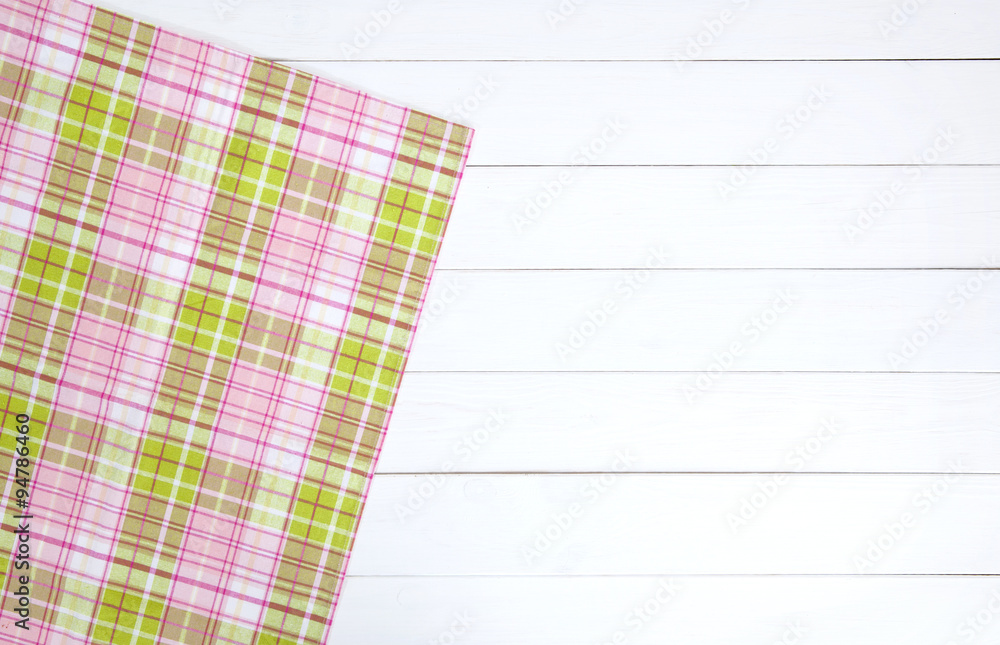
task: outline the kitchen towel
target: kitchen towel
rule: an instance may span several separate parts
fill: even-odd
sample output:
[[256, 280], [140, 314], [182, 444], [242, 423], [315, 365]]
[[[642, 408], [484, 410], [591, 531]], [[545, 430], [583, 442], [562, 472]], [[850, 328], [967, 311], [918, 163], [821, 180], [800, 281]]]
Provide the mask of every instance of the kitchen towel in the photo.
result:
[[0, 640], [6, 643], [324, 643], [361, 511], [470, 143], [471, 130], [284, 66], [179, 35], [71, 0], [4, 0], [0, 5], [0, 371], [2, 503]]

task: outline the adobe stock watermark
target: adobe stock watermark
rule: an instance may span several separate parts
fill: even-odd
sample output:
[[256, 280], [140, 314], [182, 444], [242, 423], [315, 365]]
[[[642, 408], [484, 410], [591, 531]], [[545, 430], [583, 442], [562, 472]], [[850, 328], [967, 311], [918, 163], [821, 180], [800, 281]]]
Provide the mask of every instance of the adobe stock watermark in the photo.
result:
[[875, 191], [873, 197], [866, 205], [859, 208], [853, 222], [845, 223], [843, 229], [850, 242], [856, 243], [864, 233], [873, 228], [889, 210], [897, 200], [922, 178], [927, 168], [940, 162], [941, 156], [955, 145], [956, 137], [952, 126], [939, 128], [932, 143], [911, 158], [911, 165], [902, 168], [902, 179], [893, 182], [883, 189]]
[[627, 127], [620, 115], [605, 119], [604, 126], [599, 134], [577, 148], [572, 154], [569, 160], [571, 168], [560, 171], [554, 179], [545, 183], [532, 197], [527, 198], [522, 210], [513, 214], [512, 220], [516, 233], [522, 234], [529, 225], [536, 224], [543, 214], [575, 179], [577, 168], [594, 164], [604, 155], [610, 145], [621, 137]]
[[657, 586], [653, 592], [648, 598], [629, 609], [622, 618], [622, 627], [611, 634], [609, 638], [599, 641], [596, 645], [623, 645], [645, 627], [648, 623], [661, 614], [672, 602], [682, 589], [680, 583], [672, 578], [660, 578]]
[[601, 302], [600, 306], [587, 311], [579, 322], [570, 325], [565, 340], [556, 342], [554, 348], [560, 359], [564, 362], [571, 356], [584, 347], [590, 339], [618, 313], [621, 304], [631, 299], [645, 286], [651, 277], [653, 270], [666, 267], [669, 261], [669, 255], [660, 246], [650, 250], [641, 268], [627, 271], [624, 278], [618, 281], [613, 288], [613, 292]]
[[352, 59], [360, 55], [364, 49], [371, 45], [374, 40], [380, 36], [402, 9], [401, 0], [389, 0], [384, 9], [375, 10], [370, 13], [371, 19], [359, 26], [355, 27], [353, 40], [349, 42], [340, 42], [341, 53], [348, 59]]
[[452, 645], [460, 640], [469, 630], [469, 629], [476, 620], [467, 610], [454, 612], [453, 617], [450, 623], [438, 636], [428, 639], [429, 645]]
[[991, 258], [983, 258], [983, 265], [975, 274], [957, 284], [951, 289], [946, 298], [947, 306], [937, 309], [933, 314], [918, 321], [916, 328], [904, 335], [898, 344], [898, 350], [888, 352], [886, 357], [888, 363], [893, 370], [901, 370], [912, 360], [954, 319], [955, 313], [961, 310], [981, 293], [987, 283], [994, 278], [993, 270], [997, 267], [997, 257], [995, 253]]
[[626, 125], [620, 115], [606, 118], [600, 133], [592, 138], [587, 142], [579, 146], [570, 158], [570, 164], [577, 166], [581, 166], [595, 163], [605, 152], [610, 144], [619, 139], [626, 129]]
[[1000, 613], [1000, 589], [995, 589], [982, 604], [980, 609], [963, 620], [956, 628], [956, 638], [949, 640], [947, 645], [957, 645], [973, 643], [978, 638], [983, 635], [984, 631], [992, 624]]
[[949, 462], [947, 472], [934, 480], [931, 484], [923, 487], [912, 497], [910, 507], [900, 513], [897, 518], [883, 524], [881, 532], [866, 543], [864, 550], [855, 556], [853, 561], [857, 572], [861, 574], [871, 572], [892, 548], [901, 542], [919, 523], [922, 516], [926, 516], [948, 493], [965, 469], [959, 458]]
[[439, 286], [435, 285], [434, 293], [425, 301], [418, 325], [418, 329], [424, 329], [433, 325], [464, 293], [465, 287], [458, 275], [448, 274]]
[[559, 24], [569, 19], [586, 0], [561, 0], [555, 10], [546, 10], [545, 15], [546, 19], [551, 29], [556, 29]]
[[499, 84], [494, 80], [492, 75], [479, 76], [477, 87], [461, 100], [453, 104], [443, 115], [453, 120], [458, 119], [468, 120], [495, 92]]
[[[737, 511], [728, 513], [725, 518], [733, 533], [736, 534], [756, 518], [759, 513], [775, 499], [779, 491], [789, 483], [790, 479], [787, 473], [774, 473], [767, 478], [757, 482], [755, 491], [741, 499]], [[820, 426], [815, 435], [788, 452], [785, 457], [785, 463], [789, 465], [794, 473], [803, 472], [807, 464], [819, 454], [825, 447], [841, 430], [834, 418], [822, 419]]]
[[752, 317], [740, 328], [741, 340], [734, 340], [721, 350], [713, 353], [712, 360], [708, 367], [697, 374], [692, 382], [682, 384], [681, 391], [688, 403], [693, 404], [705, 393], [709, 391], [723, 374], [733, 369], [739, 358], [743, 356], [748, 348], [756, 344], [768, 330], [772, 328], [785, 313], [789, 310], [796, 299], [789, 288], [777, 290], [771, 304]]
[[540, 558], [568, 533], [584, 514], [588, 508], [596, 504], [618, 481], [622, 473], [630, 470], [637, 460], [625, 451], [618, 450], [611, 466], [611, 472], [590, 476], [578, 492], [579, 500], [570, 503], [566, 508], [551, 515], [548, 523], [537, 531], [530, 542], [522, 545], [521, 551], [526, 563], [531, 565]]
[[905, 1], [893, 5], [890, 14], [885, 18], [877, 21], [877, 26], [884, 40], [888, 40], [892, 35], [906, 25], [919, 11], [922, 7], [926, 4], [927, 0], [903, 0]]
[[213, 3], [213, 7], [219, 20], [226, 20], [229, 15], [235, 12], [238, 7], [243, 4], [244, 0], [215, 0]]
[[678, 70], [682, 70], [689, 63], [702, 57], [706, 51], [717, 43], [729, 25], [735, 22], [740, 13], [749, 8], [751, 0], [731, 0], [733, 5], [737, 5], [738, 11], [723, 9], [713, 16], [702, 21], [702, 28], [694, 35], [687, 38], [683, 53], [675, 52], [670, 55]]
[[446, 480], [444, 475], [456, 471], [459, 465], [467, 462], [499, 433], [504, 427], [508, 419], [500, 409], [490, 409], [487, 417], [480, 427], [468, 433], [453, 445], [452, 450], [455, 456], [455, 460], [448, 459], [443, 462], [439, 472], [424, 474], [420, 481], [409, 488], [409, 494], [405, 504], [398, 503], [394, 504], [394, 510], [401, 524], [414, 515], [444, 486]]
[[800, 619], [796, 619], [786, 623], [781, 636], [773, 641], [771, 645], [795, 645], [801, 641], [807, 632]]
[[748, 149], [745, 162], [734, 167], [726, 181], [716, 181], [716, 188], [723, 199], [728, 200], [733, 194], [746, 185], [760, 167], [769, 163], [782, 146], [782, 142], [791, 140], [817, 113], [821, 111], [834, 96], [824, 85], [812, 86], [806, 99], [801, 103], [781, 116], [775, 124], [776, 135], [768, 137], [758, 145]]

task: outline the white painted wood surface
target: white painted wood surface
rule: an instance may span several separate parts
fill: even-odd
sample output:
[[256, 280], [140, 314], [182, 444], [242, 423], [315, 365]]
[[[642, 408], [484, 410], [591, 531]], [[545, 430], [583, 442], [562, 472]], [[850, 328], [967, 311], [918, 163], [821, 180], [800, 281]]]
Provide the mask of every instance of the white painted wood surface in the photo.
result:
[[[607, 644], [621, 631], [625, 642], [637, 645], [747, 643], [770, 645], [784, 641], [826, 645], [885, 645], [892, 642], [913, 645], [946, 645], [950, 642], [989, 642], [995, 617], [997, 580], [981, 577], [869, 576], [865, 577], [731, 576], [616, 577], [501, 576], [493, 577], [351, 577], [338, 614], [336, 636], [345, 635], [344, 643], [437, 643], [463, 628], [460, 617], [470, 624], [456, 639], [456, 643], [552, 645]], [[656, 603], [661, 580], [676, 582], [678, 591], [670, 602]], [[982, 628], [976, 616], [984, 620], [993, 619]], [[797, 641], [791, 627], [801, 630]]]
[[[938, 144], [937, 164], [994, 164], [1000, 161], [1000, 60], [984, 61], [911, 61], [701, 62], [679, 70], [669, 62], [298, 62], [298, 66], [441, 115], [453, 110], [482, 85], [482, 101], [462, 119], [477, 128], [473, 160], [476, 165], [579, 164], [623, 165], [644, 164], [744, 164], [752, 168], [775, 164], [922, 164], [926, 151]], [[719, 168], [719, 181], [730, 179], [733, 168]], [[620, 124], [621, 134], [608, 130], [608, 122]], [[583, 146], [592, 148], [590, 157], [578, 151]]]
[[[795, 270], [665, 270], [640, 270], [439, 272], [437, 290], [455, 280], [453, 303], [442, 302], [441, 313], [418, 332], [408, 365], [410, 369], [438, 371], [711, 371], [713, 382], [724, 380], [730, 371], [992, 371], [1000, 367], [1000, 338], [996, 316], [1000, 309], [1000, 280], [992, 279], [994, 271], [921, 270], [839, 271]], [[643, 267], [656, 256], [661, 240], [636, 239], [636, 266]], [[657, 393], [661, 397], [682, 396], [677, 390]], [[914, 348], [909, 359], [904, 347], [909, 342]], [[445, 291], [435, 291], [434, 298], [446, 298]]]
[[[977, 0], [741, 0], [710, 3], [573, 0], [530, 2], [263, 0], [109, 1], [110, 7], [307, 69], [477, 127], [476, 141], [355, 547], [330, 643], [754, 643], [994, 643], [1000, 636], [1000, 450], [1000, 281], [992, 279], [1000, 251], [999, 4]], [[610, 298], [615, 312], [563, 361], [556, 348]], [[765, 312], [782, 288], [797, 298], [756, 340], [742, 329]], [[661, 248], [670, 255], [630, 297], [615, 289]], [[907, 341], [920, 345], [900, 364], [888, 360]], [[729, 366], [724, 354], [735, 340], [746, 345]], [[527, 562], [524, 546], [543, 551]], [[940, 309], [946, 322], [927, 326]]]
[[[503, 3], [470, 2], [459, 0], [363, 0], [349, 3], [320, 0], [221, 0], [176, 0], [154, 4], [142, 0], [110, 0], [104, 4], [163, 23], [197, 30], [264, 56], [279, 58], [401, 60], [532, 60], [671, 60], [688, 54], [689, 39], [706, 43], [698, 59], [884, 59], [996, 57], [1000, 44], [986, 26], [1000, 21], [1000, 6], [983, 0], [915, 1], [916, 11], [899, 0], [723, 0], [713, 3], [577, 0], [560, 8], [561, 1], [509, 0]], [[378, 34], [356, 53], [345, 51], [366, 28]], [[368, 24], [393, 7], [397, 7], [387, 25], [379, 29]], [[720, 33], [715, 23], [726, 9], [733, 15]], [[550, 20], [549, 11], [567, 20]], [[880, 22], [891, 26], [880, 30]]]
[[[995, 374], [901, 373], [729, 373], [695, 406], [673, 394], [694, 377], [692, 373], [407, 373], [378, 465], [378, 473], [435, 473], [452, 461], [455, 472], [482, 473], [606, 472], [609, 455], [620, 449], [642, 456], [627, 472], [878, 472], [935, 473], [950, 460], [960, 460], [970, 474], [1000, 472], [1000, 376]], [[835, 435], [824, 442], [823, 424], [830, 420], [836, 427]]]
[[[548, 190], [566, 167], [473, 167], [466, 172], [438, 265], [442, 269], [540, 269], [633, 267], [639, 262], [647, 240], [660, 241], [670, 249], [672, 268], [977, 268], [987, 262], [1000, 266], [1000, 213], [1000, 169], [990, 166], [936, 166], [918, 170], [905, 166], [761, 167], [746, 186], [727, 200], [719, 195], [717, 182], [725, 180], [730, 169], [698, 167], [613, 167], [574, 168], [571, 180], [552, 200]], [[898, 196], [891, 191], [894, 184], [900, 188]]]
[[[439, 488], [426, 474], [378, 477], [365, 512], [365, 529], [356, 540], [351, 567], [354, 575], [553, 575], [802, 574], [1000, 574], [1000, 553], [992, 546], [1000, 526], [1000, 479], [986, 475], [863, 475], [777, 474], [705, 475], [621, 474], [613, 472], [597, 475], [460, 475], [447, 478]], [[604, 456], [608, 471], [631, 460], [641, 465], [643, 455], [620, 449]], [[962, 473], [964, 465], [958, 461], [939, 468]]]

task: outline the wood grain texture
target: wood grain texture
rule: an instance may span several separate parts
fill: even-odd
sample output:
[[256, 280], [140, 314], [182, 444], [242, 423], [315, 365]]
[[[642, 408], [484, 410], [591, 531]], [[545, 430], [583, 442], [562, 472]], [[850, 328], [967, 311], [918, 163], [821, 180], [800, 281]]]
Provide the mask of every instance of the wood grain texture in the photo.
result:
[[[1000, 296], [995, 275], [1000, 229], [1000, 61], [1000, 43], [991, 27], [1000, 20], [999, 3], [880, 0], [721, 0], [715, 4], [668, 2], [369, 0], [347, 4], [320, 0], [179, 0], [168, 3], [111, 0], [103, 5], [305, 69], [477, 128], [476, 139], [357, 540], [330, 643], [609, 644], [620, 631], [626, 643], [786, 643], [796, 636], [815, 645], [992, 643], [1000, 635], [999, 482]], [[663, 613], [633, 629], [624, 621], [655, 594], [662, 575], [682, 585]], [[529, 563], [522, 552], [577, 502], [584, 510], [549, 548]], [[754, 335], [752, 328], [785, 289], [795, 296], [793, 305]], [[859, 576], [857, 557], [868, 556], [869, 540], [893, 543]], [[563, 357], [556, 348], [591, 323], [594, 331]], [[908, 342], [921, 346], [898, 364], [889, 360]], [[594, 476], [614, 481], [592, 501]], [[645, 279], [653, 249], [667, 258]], [[616, 308], [598, 325], [598, 310], [610, 299]], [[474, 618], [467, 631], [453, 631], [464, 614]], [[820, 438], [829, 419], [838, 427], [833, 438]], [[726, 358], [733, 342], [743, 342], [743, 354]], [[729, 516], [752, 515], [734, 531]], [[893, 537], [906, 512], [914, 523]], [[365, 45], [358, 31], [379, 32]]]
[[[715, 574], [1000, 574], [1000, 554], [992, 546], [1000, 528], [1000, 477], [988, 475], [849, 475], [793, 474], [782, 479], [767, 474], [673, 475], [617, 474], [612, 471], [628, 457], [641, 462], [642, 456], [621, 451], [605, 455], [607, 473], [600, 475], [396, 475], [375, 478], [352, 554], [351, 575], [654, 575]], [[960, 463], [949, 466], [959, 472], [964, 466]]]
[[[938, 142], [937, 164], [994, 164], [1000, 161], [1000, 71], [999, 61], [927, 61], [917, 62], [699, 62], [682, 71], [664, 62], [394, 62], [300, 63], [304, 68], [407, 104], [468, 123], [477, 129], [470, 163], [474, 165], [598, 164], [602, 165], [695, 164], [746, 165], [752, 181], [753, 169], [762, 165], [909, 164]], [[454, 109], [483, 85], [484, 78], [492, 88], [479, 91], [485, 98], [464, 117]], [[608, 122], [620, 123], [620, 134], [609, 129]], [[938, 132], [950, 130], [953, 136], [944, 142]]]
[[[995, 578], [888, 577], [884, 576], [850, 577], [655, 577], [470, 577], [349, 577], [329, 642], [338, 643], [438, 643], [445, 634], [462, 629], [458, 616], [471, 621], [454, 641], [474, 645], [569, 645], [610, 643], [618, 631], [630, 645], [655, 645], [672, 642], [705, 645], [724, 643], [780, 643], [793, 625], [801, 628], [800, 641], [818, 645], [883, 645], [894, 642], [921, 645], [991, 641], [998, 632], [994, 609], [1000, 582]], [[656, 603], [661, 581], [673, 582], [677, 590], [666, 602]]]
[[[472, 3], [459, 0], [367, 0], [340, 4], [325, 0], [295, 0], [279, 3], [256, 0], [178, 0], [168, 3], [151, 3], [140, 0], [109, 0], [103, 4], [143, 17], [210, 34], [262, 56], [334, 60], [355, 59], [483, 60], [487, 59], [670, 60], [685, 56], [708, 59], [828, 59], [997, 57], [1000, 45], [983, 26], [1000, 21], [1000, 10], [995, 4], [970, 0], [953, 0], [947, 3], [921, 2], [902, 12], [902, 2], [853, 0], [811, 1], [781, 0], [723, 0], [713, 3], [654, 2], [633, 0], [626, 2], [577, 2], [514, 0], [503, 3]], [[374, 36], [366, 46], [357, 33], [366, 29]], [[731, 13], [722, 25], [723, 10]]]
[[[636, 267], [642, 260], [647, 240], [662, 240], [670, 249], [674, 268], [975, 268], [997, 252], [1000, 239], [1000, 168], [935, 166], [924, 168], [866, 166], [862, 167], [761, 167], [747, 185], [727, 199], [720, 194], [719, 183], [727, 181], [732, 168], [678, 167], [476, 167], [467, 170], [449, 225], [438, 267], [446, 269], [540, 269]], [[567, 184], [558, 181], [563, 172], [570, 172]]]
[[[520, 272], [498, 271], [439, 271], [436, 290], [458, 281], [450, 304], [442, 290], [433, 291], [426, 324], [418, 330], [408, 368], [423, 371], [684, 371], [705, 372], [713, 384], [735, 371], [996, 371], [1000, 365], [1000, 339], [994, 319], [1000, 303], [1000, 280], [993, 279], [995, 271], [826, 271], [804, 270], [728, 271], [644, 270]], [[661, 240], [646, 238], [651, 262]], [[663, 396], [684, 397], [677, 389]]]
[[[689, 373], [472, 373], [408, 373], [404, 378], [378, 467], [379, 473], [436, 473], [448, 470], [464, 472], [605, 472], [609, 455], [622, 448], [642, 457], [626, 470], [650, 472], [941, 472], [948, 461], [959, 458], [970, 472], [1000, 474], [1000, 376], [993, 374], [909, 374], [731, 373], [694, 406], [674, 394], [694, 376]], [[835, 431], [824, 431], [824, 423], [833, 420]]]

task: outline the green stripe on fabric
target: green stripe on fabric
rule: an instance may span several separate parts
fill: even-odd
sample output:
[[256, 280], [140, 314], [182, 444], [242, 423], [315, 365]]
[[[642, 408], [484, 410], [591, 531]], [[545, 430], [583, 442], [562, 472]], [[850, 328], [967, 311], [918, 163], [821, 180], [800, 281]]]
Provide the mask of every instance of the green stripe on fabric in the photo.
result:
[[[238, 518], [249, 511], [249, 499], [234, 504], [208, 484], [209, 477], [232, 476], [231, 466], [207, 458], [225, 384], [236, 357], [236, 349], [251, 321], [271, 329], [278, 321], [257, 315], [249, 309], [266, 241], [272, 227], [279, 193], [287, 186], [288, 157], [296, 141], [310, 79], [281, 66], [257, 59], [249, 70], [249, 80], [241, 98], [231, 137], [223, 143], [224, 154], [217, 162], [204, 159], [205, 147], [193, 146], [183, 154], [190, 155], [175, 172], [181, 176], [196, 172], [195, 163], [220, 165], [222, 169], [195, 257], [195, 268], [175, 314], [166, 368], [146, 435], [137, 451], [139, 458], [127, 505], [128, 514], [110, 578], [113, 584], [105, 590], [96, 636], [116, 638], [113, 619], [126, 614], [117, 609], [147, 595], [165, 602], [132, 610], [155, 627], [149, 637], [162, 637], [167, 629], [170, 638], [181, 642], [220, 638], [256, 643], [253, 631], [211, 617], [208, 606], [199, 612], [169, 605], [167, 599], [182, 543], [189, 555], [198, 549], [189, 530], [193, 509], [200, 507]], [[169, 517], [147, 512], [166, 504], [171, 508]], [[273, 119], [276, 104], [282, 106], [282, 122]], [[174, 536], [161, 542], [159, 531], [167, 531]], [[135, 572], [135, 562], [141, 563], [148, 573]], [[237, 495], [250, 495], [247, 487]]]
[[[133, 35], [131, 22], [118, 19], [113, 26], [110, 12], [96, 11], [85, 49], [95, 60], [83, 61], [71, 85], [37, 72], [28, 75], [32, 85], [19, 98], [33, 109], [20, 112], [18, 122], [59, 132], [51, 173], [47, 177], [35, 226], [24, 246], [23, 261], [16, 283], [12, 317], [0, 353], [0, 405], [7, 416], [26, 411], [31, 416], [36, 448], [44, 442], [44, 449], [34, 460], [67, 464], [71, 458], [62, 432], [50, 429], [54, 425], [100, 437], [101, 427], [83, 427], [77, 418], [61, 413], [51, 414], [56, 379], [62, 370], [68, 340], [86, 293], [86, 276], [91, 274], [97, 229], [101, 223], [121, 156], [125, 125], [131, 118], [141, 73], [146, 61], [153, 29], [141, 28]], [[63, 595], [81, 594], [73, 609], [85, 615], [92, 610], [98, 590], [70, 576], [58, 576], [53, 572], [36, 572], [36, 581], [45, 581]], [[55, 624], [71, 632], [86, 635], [91, 621], [62, 612], [50, 617]], [[0, 567], [8, 570], [9, 533], [3, 532]], [[47, 599], [46, 585], [36, 584], [32, 590], [35, 603]], [[129, 48], [106, 46], [111, 33], [119, 43], [131, 42]], [[90, 459], [85, 466], [99, 473], [102, 468]], [[58, 114], [58, 125], [51, 122], [50, 114]]]
[[[353, 542], [367, 482], [387, 412], [392, 407], [404, 362], [403, 355], [415, 328], [416, 314], [427, 284], [431, 258], [438, 252], [453, 181], [440, 192], [429, 192], [412, 184], [428, 167], [442, 166], [457, 176], [469, 131], [421, 113], [411, 112], [384, 199], [373, 225], [374, 241], [361, 270], [359, 289], [350, 307], [345, 336], [340, 339], [329, 392], [306, 466], [307, 476], [297, 491], [278, 578], [282, 593], [272, 593], [272, 607], [265, 617], [265, 633], [281, 642], [296, 643], [298, 636], [320, 643], [340, 575]], [[308, 606], [289, 613], [285, 603], [318, 585], [325, 593]], [[315, 542], [332, 548], [325, 561], [312, 561], [310, 551], [318, 553]], [[357, 421], [357, 427], [340, 421], [343, 416]]]

